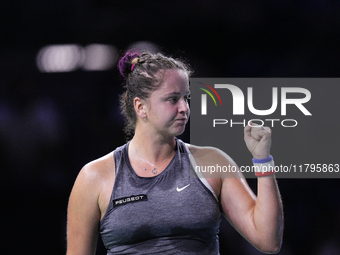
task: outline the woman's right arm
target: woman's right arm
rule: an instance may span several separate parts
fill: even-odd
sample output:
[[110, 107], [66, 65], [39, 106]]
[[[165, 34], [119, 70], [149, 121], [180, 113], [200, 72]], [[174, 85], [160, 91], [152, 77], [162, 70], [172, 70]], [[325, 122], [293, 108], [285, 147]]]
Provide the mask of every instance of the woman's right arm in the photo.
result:
[[99, 228], [99, 224], [101, 215], [98, 203], [102, 178], [91, 162], [81, 170], [76, 180], [70, 195], [68, 207], [67, 232], [67, 255], [94, 255], [96, 251]]

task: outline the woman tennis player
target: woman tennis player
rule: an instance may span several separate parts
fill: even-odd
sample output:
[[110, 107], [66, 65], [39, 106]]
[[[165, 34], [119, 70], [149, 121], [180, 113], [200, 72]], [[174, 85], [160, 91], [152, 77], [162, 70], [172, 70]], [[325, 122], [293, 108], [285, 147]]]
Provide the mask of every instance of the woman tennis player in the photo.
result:
[[[76, 180], [69, 199], [67, 235], [67, 255], [94, 255], [99, 234], [107, 250], [108, 255], [123, 254], [219, 254], [219, 245], [218, 234], [221, 217], [223, 214], [239, 233], [260, 251], [267, 253], [277, 253], [281, 246], [283, 226], [283, 213], [282, 204], [274, 172], [258, 172], [258, 186], [257, 197], [252, 191], [241, 173], [231, 173], [223, 178], [194, 178], [193, 165], [220, 165], [238, 167], [226, 153], [212, 147], [200, 147], [187, 144], [175, 137], [184, 132], [190, 111], [188, 103], [190, 96], [189, 84], [190, 70], [183, 62], [160, 54], [138, 53], [129, 51], [119, 61], [119, 69], [125, 80], [125, 91], [121, 98], [122, 111], [126, 118], [126, 132], [133, 138], [105, 156], [87, 164], [80, 172]], [[244, 129], [245, 143], [252, 155], [254, 164], [258, 166], [273, 166], [273, 159], [270, 154], [271, 132], [269, 128], [262, 128], [251, 125]]]

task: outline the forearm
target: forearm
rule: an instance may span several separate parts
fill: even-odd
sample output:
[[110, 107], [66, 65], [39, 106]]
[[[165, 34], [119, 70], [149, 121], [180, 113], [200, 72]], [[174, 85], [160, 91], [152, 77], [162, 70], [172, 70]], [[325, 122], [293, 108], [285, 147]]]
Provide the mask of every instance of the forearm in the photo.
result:
[[256, 238], [256, 246], [263, 251], [274, 252], [279, 250], [281, 246], [282, 239], [283, 225], [283, 210], [282, 203], [279, 191], [276, 180], [275, 175], [260, 177], [258, 179], [258, 187], [256, 203], [255, 203], [253, 215], [254, 225], [257, 233]]

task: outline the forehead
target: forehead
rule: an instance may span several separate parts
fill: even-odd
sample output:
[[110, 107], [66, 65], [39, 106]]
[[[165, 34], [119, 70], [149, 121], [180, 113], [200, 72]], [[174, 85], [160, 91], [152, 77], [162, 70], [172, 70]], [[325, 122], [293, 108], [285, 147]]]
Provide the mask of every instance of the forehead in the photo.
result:
[[156, 91], [163, 92], [168, 91], [180, 92], [181, 91], [188, 91], [189, 89], [189, 80], [188, 75], [185, 71], [176, 69], [172, 69], [168, 70], [165, 70], [163, 74], [163, 78], [161, 84], [160, 82], [159, 87]]

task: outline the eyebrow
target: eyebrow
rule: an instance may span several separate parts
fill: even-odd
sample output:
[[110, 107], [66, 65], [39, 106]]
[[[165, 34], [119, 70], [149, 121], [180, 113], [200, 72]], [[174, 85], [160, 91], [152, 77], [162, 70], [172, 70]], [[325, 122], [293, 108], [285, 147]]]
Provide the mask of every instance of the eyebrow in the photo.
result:
[[[166, 93], [165, 97], [172, 96], [177, 96], [182, 94], [179, 92], [172, 92], [167, 94]], [[190, 90], [189, 90], [184, 93], [186, 94], [190, 94]]]

